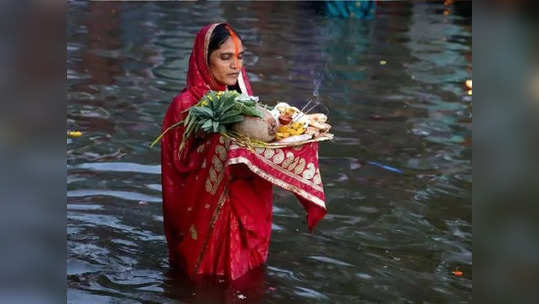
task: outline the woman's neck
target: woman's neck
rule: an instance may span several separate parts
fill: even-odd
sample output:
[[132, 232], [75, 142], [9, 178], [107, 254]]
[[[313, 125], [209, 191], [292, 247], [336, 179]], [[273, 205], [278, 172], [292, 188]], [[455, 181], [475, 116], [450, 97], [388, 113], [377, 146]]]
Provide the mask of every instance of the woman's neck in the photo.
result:
[[228, 86], [227, 84], [226, 89], [227, 91], [231, 90], [235, 90], [240, 93], [245, 93], [243, 92], [242, 92], [237, 82], [236, 84], [232, 86]]

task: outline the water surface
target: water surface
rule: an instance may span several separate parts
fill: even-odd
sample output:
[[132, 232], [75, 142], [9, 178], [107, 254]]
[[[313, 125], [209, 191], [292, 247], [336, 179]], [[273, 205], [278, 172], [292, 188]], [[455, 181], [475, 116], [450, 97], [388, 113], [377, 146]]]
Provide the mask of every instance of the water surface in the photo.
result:
[[[471, 303], [472, 279], [472, 167], [471, 96], [466, 95], [465, 80], [471, 78], [471, 4], [445, 7], [441, 4], [378, 3], [373, 20], [333, 18], [307, 3], [226, 3], [92, 2], [72, 1], [69, 6], [67, 35], [68, 129], [83, 131], [83, 137], [67, 139], [68, 303]], [[312, 234], [307, 233], [303, 210], [294, 196], [275, 187], [273, 233], [267, 266], [250, 274], [243, 282], [193, 285], [169, 269], [162, 223], [159, 148], [147, 148], [160, 129], [161, 121], [171, 99], [184, 87], [187, 64], [195, 33], [212, 20], [228, 20], [241, 34], [246, 50], [245, 63], [255, 94], [268, 104], [280, 101], [300, 105], [315, 93], [330, 109], [329, 118], [334, 127], [335, 141], [320, 145], [320, 163], [329, 213]], [[457, 267], [465, 274], [459, 278], [451, 274]]]

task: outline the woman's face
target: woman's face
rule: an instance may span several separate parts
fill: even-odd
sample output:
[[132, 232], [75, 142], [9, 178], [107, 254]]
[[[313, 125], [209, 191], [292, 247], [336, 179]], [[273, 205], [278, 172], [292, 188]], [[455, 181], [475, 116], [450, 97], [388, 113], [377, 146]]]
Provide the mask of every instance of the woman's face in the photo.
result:
[[236, 84], [243, 62], [243, 54], [244, 52], [242, 44], [240, 40], [237, 60], [234, 60], [235, 53], [234, 42], [229, 36], [221, 46], [210, 54], [209, 63], [210, 72], [215, 80], [221, 84], [232, 86]]

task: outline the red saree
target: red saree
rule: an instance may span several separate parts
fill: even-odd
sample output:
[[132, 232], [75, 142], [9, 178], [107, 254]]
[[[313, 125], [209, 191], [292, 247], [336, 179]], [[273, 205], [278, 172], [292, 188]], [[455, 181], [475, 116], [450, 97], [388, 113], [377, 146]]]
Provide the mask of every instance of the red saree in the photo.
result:
[[[295, 193], [308, 213], [308, 225], [311, 230], [325, 214], [324, 196], [319, 174], [316, 144], [309, 144], [302, 148], [279, 149], [278, 155], [283, 155], [281, 162], [271, 165], [276, 156], [269, 161], [257, 153], [234, 145], [227, 139], [217, 134], [188, 141], [181, 156], [177, 152], [182, 139], [184, 128], [178, 127], [166, 133], [161, 142], [164, 229], [168, 245], [170, 265], [182, 268], [192, 278], [202, 275], [215, 275], [234, 280], [252, 269], [266, 262], [271, 231], [272, 209], [272, 184], [276, 184]], [[163, 121], [163, 131], [186, 116], [184, 111], [197, 102], [208, 90], [225, 91], [225, 87], [212, 79], [206, 59], [209, 39], [216, 24], [211, 24], [201, 29], [196, 37], [189, 63], [187, 86], [171, 103]], [[252, 94], [251, 87], [243, 67], [237, 82], [243, 93]], [[304, 166], [298, 171], [298, 165]]]

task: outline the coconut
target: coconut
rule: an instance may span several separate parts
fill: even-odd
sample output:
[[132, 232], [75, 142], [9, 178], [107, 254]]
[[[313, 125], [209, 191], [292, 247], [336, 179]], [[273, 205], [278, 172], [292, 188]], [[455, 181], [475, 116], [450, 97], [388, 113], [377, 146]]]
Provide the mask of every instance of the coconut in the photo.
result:
[[251, 138], [266, 142], [271, 142], [275, 137], [278, 125], [278, 123], [270, 111], [260, 106], [257, 106], [257, 110], [263, 113], [263, 118], [256, 117], [250, 116], [245, 116], [243, 121], [240, 122], [233, 125], [232, 128], [235, 131]]

